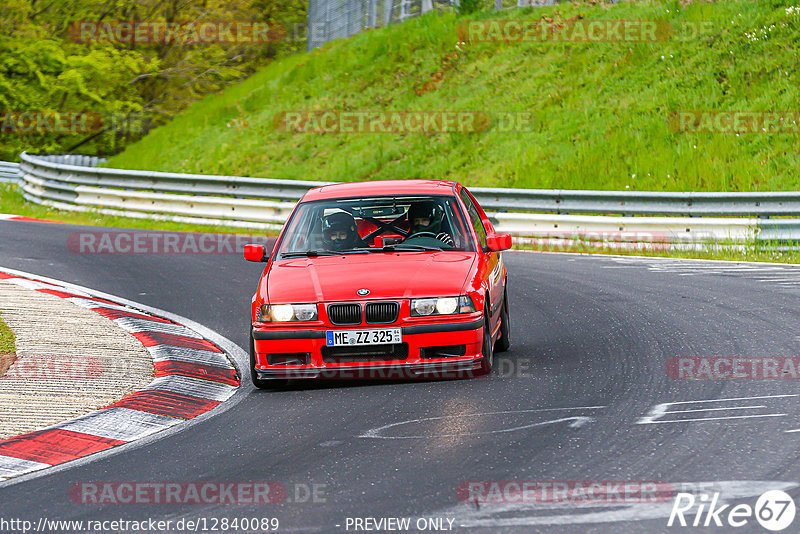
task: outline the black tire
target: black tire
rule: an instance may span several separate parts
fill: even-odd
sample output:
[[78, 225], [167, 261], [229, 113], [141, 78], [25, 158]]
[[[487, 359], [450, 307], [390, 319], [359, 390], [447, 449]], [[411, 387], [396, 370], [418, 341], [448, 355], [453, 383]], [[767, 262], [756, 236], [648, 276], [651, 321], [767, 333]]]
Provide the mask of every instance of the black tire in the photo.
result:
[[479, 376], [484, 376], [490, 374], [493, 364], [493, 344], [491, 338], [491, 331], [489, 309], [487, 308], [484, 313], [485, 317], [485, 322], [483, 331], [483, 341], [481, 366], [479, 372]]
[[495, 352], [504, 352], [508, 350], [511, 344], [510, 331], [509, 309], [507, 293], [507, 290], [504, 290], [504, 299], [501, 310], [501, 317], [500, 337], [497, 341], [494, 348]]
[[267, 380], [258, 378], [255, 368], [256, 363], [255, 358], [254, 341], [252, 335], [250, 337], [250, 374], [251, 380], [254, 386], [259, 389], [278, 389], [287, 385], [288, 385], [288, 380], [284, 379], [271, 379]]

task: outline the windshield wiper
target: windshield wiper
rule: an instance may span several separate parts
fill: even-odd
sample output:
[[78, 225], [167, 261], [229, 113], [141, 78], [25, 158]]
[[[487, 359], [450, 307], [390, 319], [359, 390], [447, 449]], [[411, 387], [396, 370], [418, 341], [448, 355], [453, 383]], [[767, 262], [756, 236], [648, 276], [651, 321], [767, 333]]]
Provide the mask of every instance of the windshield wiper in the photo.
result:
[[318, 250], [312, 250], [302, 251], [286, 252], [281, 254], [281, 258], [311, 257], [335, 255], [341, 254], [339, 252], [323, 249]]
[[443, 251], [444, 249], [437, 247], [428, 246], [413, 244], [393, 244], [391, 245], [386, 245], [380, 249], [376, 249], [383, 252], [406, 251]]
[[324, 249], [320, 249], [316, 250], [286, 252], [281, 254], [281, 258], [313, 257], [324, 256], [329, 256], [358, 253], [365, 253], [364, 249], [351, 249], [339, 251], [336, 251]]

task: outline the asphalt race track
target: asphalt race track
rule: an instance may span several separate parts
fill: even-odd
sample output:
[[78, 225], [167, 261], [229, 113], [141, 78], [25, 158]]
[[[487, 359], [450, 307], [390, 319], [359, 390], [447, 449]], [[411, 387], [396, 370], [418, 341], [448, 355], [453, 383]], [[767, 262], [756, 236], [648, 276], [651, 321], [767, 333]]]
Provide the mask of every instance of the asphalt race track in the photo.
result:
[[[0, 514], [6, 518], [65, 520], [279, 518], [281, 532], [353, 532], [346, 518], [450, 518], [457, 532], [651, 533], [668, 532], [767, 532], [752, 517], [744, 527], [666, 527], [673, 502], [517, 503], [462, 502], [463, 489], [469, 481], [600, 481], [655, 482], [689, 490], [704, 483], [729, 503], [753, 504], [763, 491], [782, 488], [796, 500], [800, 497], [800, 431], [800, 391], [797, 380], [676, 380], [667, 375], [668, 359], [694, 357], [797, 357], [800, 344], [800, 268], [765, 265], [511, 252], [503, 254], [509, 271], [513, 350], [495, 356], [495, 371], [487, 379], [439, 381], [325, 382], [277, 391], [256, 391], [244, 380], [245, 394], [233, 408], [184, 430], [130, 450], [0, 488]], [[249, 302], [262, 267], [234, 255], [185, 254], [179, 255], [77, 254], [67, 249], [67, 238], [81, 226], [0, 221], [0, 265], [83, 285], [187, 317], [247, 348]], [[69, 498], [72, 484], [91, 482], [205, 482], [278, 482], [288, 489], [288, 498], [280, 503], [263, 505], [133, 504], [79, 504]], [[796, 532], [799, 519], [786, 532]]]

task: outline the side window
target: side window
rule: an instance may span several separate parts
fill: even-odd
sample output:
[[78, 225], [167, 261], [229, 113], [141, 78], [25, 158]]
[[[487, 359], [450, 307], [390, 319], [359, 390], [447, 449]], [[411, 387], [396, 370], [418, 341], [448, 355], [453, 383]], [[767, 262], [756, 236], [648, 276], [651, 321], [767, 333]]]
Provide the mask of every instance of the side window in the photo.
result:
[[465, 228], [468, 228], [468, 224], [464, 217], [462, 210], [458, 209], [454, 199], [444, 199], [445, 212], [448, 223], [449, 232], [454, 241], [455, 250], [461, 250], [472, 251], [474, 248], [470, 232]]
[[301, 206], [293, 217], [291, 225], [287, 230], [285, 234], [289, 240], [282, 248], [284, 252], [288, 251], [292, 252], [308, 250], [312, 244], [311, 242], [315, 228], [315, 222], [319, 221], [317, 209], [309, 206]]
[[484, 249], [487, 245], [486, 239], [487, 233], [474, 204], [469, 196], [463, 188], [460, 192], [460, 196], [466, 207], [468, 212], [468, 215], [472, 222], [476, 232], [480, 246]]

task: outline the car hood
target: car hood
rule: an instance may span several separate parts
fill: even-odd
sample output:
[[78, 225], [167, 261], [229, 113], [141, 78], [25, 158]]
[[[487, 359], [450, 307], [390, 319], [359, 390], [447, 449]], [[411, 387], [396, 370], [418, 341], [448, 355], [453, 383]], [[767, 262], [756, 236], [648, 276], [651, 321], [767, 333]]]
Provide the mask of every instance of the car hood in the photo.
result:
[[[447, 251], [443, 252], [411, 252], [359, 254], [280, 260], [272, 264], [267, 279], [267, 294], [270, 303], [299, 303], [310, 302], [410, 298], [459, 295], [475, 259], [475, 253]], [[368, 296], [360, 296], [356, 293], [360, 289], [369, 289]]]

